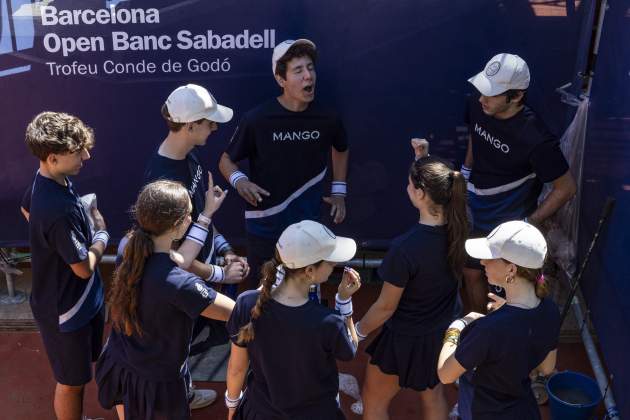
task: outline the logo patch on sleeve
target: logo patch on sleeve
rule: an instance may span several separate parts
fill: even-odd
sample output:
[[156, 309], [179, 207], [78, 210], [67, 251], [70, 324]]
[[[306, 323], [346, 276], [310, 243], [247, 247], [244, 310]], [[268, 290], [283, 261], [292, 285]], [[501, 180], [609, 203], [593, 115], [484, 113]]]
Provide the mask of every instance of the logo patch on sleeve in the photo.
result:
[[197, 290], [201, 295], [202, 297], [207, 299], [209, 295], [209, 293], [206, 287], [199, 282], [197, 282], [196, 281], [195, 286]]

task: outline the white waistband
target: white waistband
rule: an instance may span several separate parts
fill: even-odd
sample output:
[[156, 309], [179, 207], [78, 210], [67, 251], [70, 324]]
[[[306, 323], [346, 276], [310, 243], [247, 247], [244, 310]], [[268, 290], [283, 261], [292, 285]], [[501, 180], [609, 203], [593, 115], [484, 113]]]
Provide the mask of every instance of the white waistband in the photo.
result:
[[502, 185], [495, 187], [484, 189], [477, 188], [469, 181], [467, 185], [467, 190], [477, 195], [484, 196], [494, 195], [512, 190], [520, 186], [529, 180], [536, 177], [536, 173], [532, 173], [522, 178], [507, 184]]

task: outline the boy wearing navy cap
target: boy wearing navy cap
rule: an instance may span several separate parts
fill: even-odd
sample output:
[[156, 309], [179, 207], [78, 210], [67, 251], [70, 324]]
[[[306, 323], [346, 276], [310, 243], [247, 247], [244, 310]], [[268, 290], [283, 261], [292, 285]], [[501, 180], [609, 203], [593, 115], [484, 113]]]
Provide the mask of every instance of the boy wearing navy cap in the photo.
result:
[[[26, 129], [26, 145], [40, 161], [39, 170], [31, 187], [29, 233], [32, 258], [32, 287], [30, 305], [41, 334], [45, 349], [57, 383], [54, 398], [54, 410], [58, 419], [81, 419], [84, 385], [92, 379], [92, 365], [101, 351], [104, 320], [103, 315], [103, 286], [97, 266], [106, 248], [109, 238], [103, 217], [95, 207], [88, 216], [69, 178], [79, 174], [85, 160], [90, 158], [89, 150], [94, 146], [93, 131], [75, 116], [56, 112], [43, 112], [34, 118]], [[89, 216], [94, 220], [94, 232], [90, 229]]]
[[[315, 101], [316, 72], [315, 67], [317, 52], [315, 44], [306, 39], [284, 41], [275, 47], [272, 58], [272, 70], [276, 81], [283, 91], [281, 95], [262, 104], [246, 113], [241, 120], [219, 164], [220, 171], [247, 203], [245, 215], [248, 244], [248, 260], [252, 269], [248, 281], [248, 288], [257, 288], [260, 278], [260, 266], [273, 256], [275, 244], [282, 231], [290, 225], [304, 219], [319, 220], [322, 197], [325, 193], [324, 182], [327, 171], [328, 156], [332, 153], [332, 184], [329, 197], [323, 197], [331, 206], [331, 215], [336, 223], [341, 223], [347, 214], [345, 205], [348, 146], [345, 130], [338, 115], [324, 108]], [[249, 160], [249, 176], [240, 171], [237, 163], [245, 159]]]
[[[567, 162], [560, 149], [558, 140], [547, 128], [541, 119], [523, 102], [530, 83], [530, 73], [526, 62], [518, 55], [503, 53], [495, 56], [488, 62], [483, 71], [468, 80], [480, 93], [479, 100], [469, 103], [466, 117], [470, 132], [467, 154], [461, 171], [468, 179], [468, 202], [473, 217], [473, 236], [484, 236], [501, 223], [510, 220], [525, 220], [537, 226], [553, 214], [574, 196], [576, 187]], [[487, 283], [482, 279], [481, 267], [478, 262], [471, 259], [464, 271], [465, 286], [472, 309], [480, 312], [485, 310]], [[551, 183], [552, 190], [539, 205], [537, 201], [544, 183]]]

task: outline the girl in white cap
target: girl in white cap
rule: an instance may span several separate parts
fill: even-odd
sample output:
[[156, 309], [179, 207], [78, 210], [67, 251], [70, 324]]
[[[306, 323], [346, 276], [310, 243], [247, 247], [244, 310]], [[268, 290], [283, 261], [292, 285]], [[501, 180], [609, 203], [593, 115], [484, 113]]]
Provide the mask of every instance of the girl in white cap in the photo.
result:
[[[348, 361], [355, 356], [357, 342], [351, 338], [354, 334], [351, 297], [361, 286], [358, 272], [346, 268], [336, 296], [336, 312], [308, 298], [309, 286], [326, 282], [337, 263], [350, 260], [356, 252], [356, 244], [353, 239], [337, 237], [324, 226], [314, 221], [305, 220], [285, 228], [277, 243], [275, 256], [263, 265], [262, 289], [248, 291], [240, 295], [227, 325], [232, 341], [231, 353], [228, 368], [225, 401], [229, 411], [229, 419], [344, 419], [337, 397], [339, 387], [336, 360]], [[246, 381], [246, 392], [242, 391]]]
[[407, 190], [411, 203], [419, 210], [419, 221], [407, 232], [394, 240], [377, 273], [384, 283], [379, 297], [356, 326], [356, 333], [362, 338], [382, 325], [382, 331], [365, 350], [370, 356], [363, 388], [364, 419], [388, 419], [388, 405], [401, 388], [409, 388], [419, 392], [423, 410], [422, 419], [445, 419], [448, 414], [447, 402], [435, 368], [441, 347], [443, 332], [459, 311], [457, 307], [458, 283], [465, 260], [464, 242], [468, 233], [465, 203], [466, 186], [463, 176], [438, 159], [421, 156], [429, 147], [425, 147], [410, 168]]
[[438, 366], [438, 373], [442, 383], [451, 383], [460, 377], [459, 412], [462, 419], [490, 419], [531, 420], [540, 419], [540, 413], [530, 386], [530, 373], [535, 369], [544, 376], [550, 374], [555, 367], [557, 342], [560, 326], [560, 318], [558, 308], [552, 300], [547, 298], [547, 284], [541, 271], [547, 251], [546, 241], [540, 231], [530, 224], [520, 221], [512, 221], [501, 224], [486, 237], [466, 241], [466, 250], [470, 256], [481, 260], [490, 284], [505, 288], [506, 300], [486, 316], [474, 312], [452, 323], [446, 332]]

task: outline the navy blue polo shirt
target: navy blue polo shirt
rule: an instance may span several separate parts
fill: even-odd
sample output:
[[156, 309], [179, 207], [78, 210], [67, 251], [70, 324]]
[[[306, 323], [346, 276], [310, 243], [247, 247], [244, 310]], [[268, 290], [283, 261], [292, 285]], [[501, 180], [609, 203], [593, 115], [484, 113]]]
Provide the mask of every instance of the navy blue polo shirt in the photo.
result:
[[[272, 299], [265, 306], [261, 315], [255, 322], [255, 339], [245, 345], [250, 359], [250, 370], [247, 377], [247, 398], [262, 418], [289, 418], [293, 419], [308, 418], [335, 418], [337, 412], [338, 374], [336, 360], [349, 361], [355, 356], [355, 350], [348, 336], [344, 320], [337, 312], [311, 301], [297, 307], [286, 306]], [[240, 328], [251, 320], [251, 310], [255, 305], [260, 293], [257, 289], [241, 293], [237, 300], [235, 307], [227, 324], [227, 329], [235, 345]]]
[[51, 179], [37, 174], [32, 186], [31, 202], [26, 204], [30, 213], [29, 232], [31, 252], [32, 284], [30, 303], [34, 317], [41, 323], [55, 325], [63, 332], [74, 331], [88, 324], [102, 307], [104, 298], [101, 278], [97, 267], [90, 279], [83, 279], [75, 275], [70, 266], [88, 259], [88, 254], [92, 241], [92, 235], [87, 216], [78, 195], [74, 190], [70, 181], [66, 179], [67, 185], [63, 186]]
[[[144, 177], [144, 185], [157, 180], [169, 180], [182, 183], [187, 189], [192, 203], [192, 219], [197, 220], [198, 215], [202, 212], [205, 206], [205, 196], [207, 189], [207, 173], [201, 164], [196, 150], [194, 148], [183, 160], [177, 160], [159, 155], [157, 149], [149, 160]], [[209, 234], [204, 245], [196, 258], [200, 261], [207, 262], [209, 258], [213, 256], [213, 235]]]
[[348, 149], [347, 136], [341, 120], [337, 114], [320, 106], [316, 103], [311, 103], [306, 110], [299, 112], [288, 111], [274, 98], [244, 114], [235, 132], [226, 151], [232, 161], [237, 162], [249, 159], [249, 179], [270, 193], [269, 197], [264, 197], [256, 208], [248, 203], [245, 215], [247, 232], [253, 235], [274, 239], [289, 225], [305, 219], [318, 220], [324, 188], [323, 182], [325, 178], [328, 161], [332, 147], [341, 152]]
[[113, 328], [105, 350], [118, 362], [143, 377], [158, 381], [170, 381], [183, 377], [185, 370], [184, 366], [188, 355], [194, 320], [216, 299], [216, 292], [200, 278], [179, 268], [166, 253], [156, 253], [149, 256], [145, 264], [142, 277], [138, 284], [138, 304], [137, 315], [142, 331], [142, 335], [127, 336]]
[[394, 239], [378, 271], [379, 276], [383, 281], [404, 289], [397, 309], [385, 325], [397, 333], [410, 336], [421, 336], [446, 327], [452, 320], [456, 309], [458, 281], [447, 260], [448, 252], [448, 234], [446, 225], [440, 226], [429, 226], [418, 223], [404, 234]]
[[472, 385], [472, 400], [465, 403], [464, 411], [469, 409], [473, 419], [540, 419], [538, 407], [531, 391], [529, 373], [542, 363], [550, 351], [557, 348], [560, 325], [560, 315], [556, 304], [550, 299], [542, 299], [537, 308], [527, 309], [506, 305], [469, 325], [463, 330], [454, 357], [467, 371], [465, 375], [467, 383]]
[[510, 118], [501, 120], [485, 114], [478, 100], [471, 98], [467, 108], [466, 119], [472, 139], [473, 165], [468, 186], [469, 204], [473, 215], [474, 229], [481, 232], [489, 232], [503, 222], [524, 219], [537, 209], [537, 201], [544, 183], [552, 182], [567, 172], [570, 167], [560, 149], [558, 140], [547, 128], [543, 121], [527, 106]]

